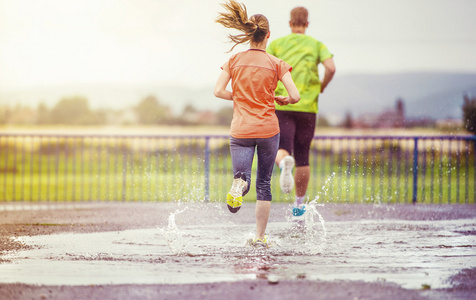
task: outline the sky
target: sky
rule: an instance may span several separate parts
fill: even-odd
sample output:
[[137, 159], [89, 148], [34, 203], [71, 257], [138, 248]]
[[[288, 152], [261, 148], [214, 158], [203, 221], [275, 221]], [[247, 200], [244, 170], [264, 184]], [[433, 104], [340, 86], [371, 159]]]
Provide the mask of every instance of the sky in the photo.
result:
[[[80, 0], [0, 0], [0, 91], [69, 84], [158, 84], [169, 83], [192, 86], [213, 85], [220, 72], [220, 67], [232, 53], [245, 50], [248, 46], [240, 46], [230, 53], [226, 53], [231, 47], [226, 37], [231, 31], [214, 22], [223, 1], [203, 0]], [[410, 72], [455, 72], [476, 73], [476, 0], [305, 0], [301, 1], [243, 0], [249, 14], [262, 13], [270, 20], [271, 40], [289, 33], [289, 11], [296, 6], [305, 6], [309, 11], [310, 24], [307, 33], [324, 43], [333, 54], [338, 74]]]

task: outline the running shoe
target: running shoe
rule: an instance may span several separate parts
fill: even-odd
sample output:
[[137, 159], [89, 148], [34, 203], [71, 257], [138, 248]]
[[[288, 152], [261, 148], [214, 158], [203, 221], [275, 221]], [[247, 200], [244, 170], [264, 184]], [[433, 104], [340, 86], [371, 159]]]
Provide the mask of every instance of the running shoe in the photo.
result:
[[301, 205], [298, 206], [300, 207], [293, 206], [292, 208], [292, 212], [293, 216], [294, 216], [298, 217], [303, 215], [304, 214], [306, 210], [305, 211], [305, 206], [301, 204]]
[[267, 240], [267, 236], [265, 235], [263, 239], [258, 239], [250, 240], [249, 245], [255, 248], [268, 248], [269, 245]]
[[295, 164], [295, 161], [293, 157], [288, 155], [288, 156], [284, 157], [283, 160], [283, 165], [281, 170], [280, 179], [280, 185], [281, 189], [284, 193], [289, 194], [292, 190], [294, 186], [294, 180], [292, 172]]
[[234, 178], [232, 186], [230, 190], [227, 195], [226, 202], [227, 202], [227, 206], [230, 212], [235, 213], [241, 208], [242, 202], [242, 198], [243, 192], [246, 188], [247, 184], [246, 180], [246, 176], [245, 174], [241, 172], [237, 172], [234, 176]]

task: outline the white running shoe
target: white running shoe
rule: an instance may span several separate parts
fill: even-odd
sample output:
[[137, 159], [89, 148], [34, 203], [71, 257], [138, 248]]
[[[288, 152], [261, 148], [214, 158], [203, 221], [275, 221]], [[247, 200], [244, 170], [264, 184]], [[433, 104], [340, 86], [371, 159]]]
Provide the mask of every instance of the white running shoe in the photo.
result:
[[280, 185], [281, 189], [284, 193], [289, 194], [292, 190], [294, 186], [293, 170], [295, 163], [295, 161], [293, 157], [288, 155], [289, 156], [284, 157], [281, 170], [280, 179]]

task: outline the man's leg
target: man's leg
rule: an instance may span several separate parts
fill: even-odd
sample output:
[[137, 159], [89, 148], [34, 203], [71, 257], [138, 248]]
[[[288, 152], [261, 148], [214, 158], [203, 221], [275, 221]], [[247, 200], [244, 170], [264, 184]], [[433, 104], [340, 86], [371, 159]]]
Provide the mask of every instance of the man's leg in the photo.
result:
[[[297, 122], [296, 137], [294, 141], [294, 154], [296, 162], [295, 182], [296, 192], [296, 196], [294, 206], [300, 208], [304, 201], [306, 194], [310, 178], [310, 171], [309, 160], [310, 148], [313, 138], [315, 129], [316, 115], [312, 113], [300, 113], [300, 116]], [[295, 212], [293, 209], [293, 214], [297, 215], [301, 215], [304, 211]]]
[[279, 149], [277, 154], [275, 162], [278, 167], [279, 167], [280, 162], [285, 158], [283, 157], [289, 156], [290, 154], [287, 150], [283, 149]]
[[282, 191], [287, 194], [291, 192], [294, 186], [294, 179], [292, 174], [294, 165], [294, 158], [291, 157], [291, 153], [293, 152], [294, 138], [296, 131], [296, 127], [294, 117], [293, 119], [294, 112], [282, 111], [277, 110], [276, 114], [278, 118], [280, 128], [280, 132], [279, 149], [275, 161], [276, 165], [281, 169], [280, 178], [280, 186]]
[[296, 167], [295, 176], [296, 196], [299, 197], [304, 197], [306, 194], [307, 189], [310, 177], [310, 167], [308, 166], [299, 166], [301, 167]]

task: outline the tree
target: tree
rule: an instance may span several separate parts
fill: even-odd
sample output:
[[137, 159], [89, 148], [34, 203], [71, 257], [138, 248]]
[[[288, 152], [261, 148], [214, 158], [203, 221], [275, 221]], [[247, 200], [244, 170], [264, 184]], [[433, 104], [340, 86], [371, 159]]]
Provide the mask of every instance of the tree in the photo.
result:
[[68, 98], [64, 98], [57, 103], [52, 109], [50, 113], [50, 119], [51, 123], [56, 124], [82, 125], [92, 124], [88, 121], [91, 116], [91, 112], [89, 108], [88, 100], [84, 97], [80, 96], [75, 96]]
[[138, 116], [139, 123], [148, 125], [165, 123], [171, 119], [170, 113], [170, 109], [166, 106], [160, 104], [156, 97], [152, 96], [148, 96], [141, 101], [135, 108], [135, 110]]
[[317, 116], [316, 126], [319, 128], [330, 127], [330, 124], [326, 117], [323, 115], [321, 114]]
[[196, 113], [197, 111], [197, 110], [192, 104], [188, 104], [184, 107], [182, 115], [184, 115], [192, 113]]
[[198, 123], [198, 111], [193, 105], [189, 103], [184, 108], [182, 112], [178, 117], [176, 120], [176, 124], [181, 125], [197, 125]]
[[233, 108], [231, 107], [222, 107], [217, 113], [217, 121], [219, 125], [230, 125], [231, 121], [233, 117]]
[[50, 119], [49, 115], [50, 113], [46, 105], [42, 102], [41, 101], [38, 105], [37, 110], [37, 124], [43, 125], [41, 124], [46, 124], [50, 123]]
[[346, 112], [345, 118], [342, 125], [346, 128], [349, 129], [353, 128], [353, 121], [352, 114], [350, 112]]
[[0, 105], [0, 124], [6, 124], [10, 110], [9, 106], [4, 106]]
[[462, 108], [463, 112], [463, 122], [466, 129], [474, 134], [476, 134], [476, 97], [469, 96], [468, 94], [465, 94], [463, 98], [464, 98], [464, 103]]

